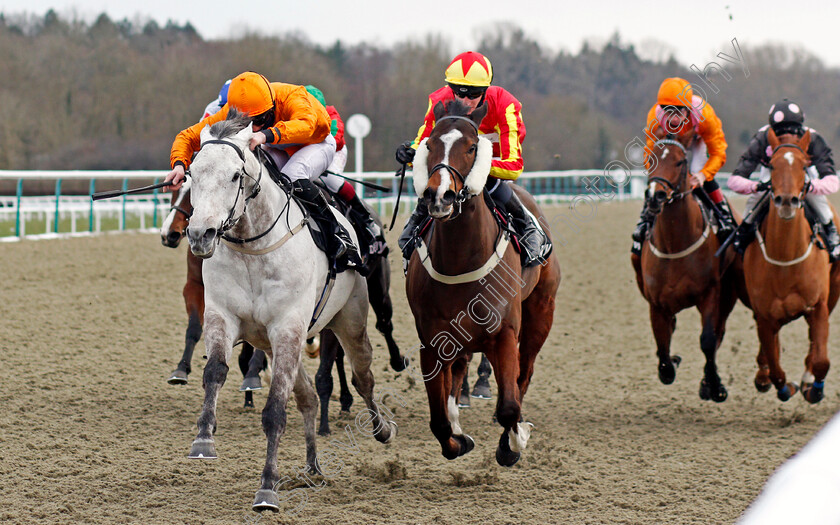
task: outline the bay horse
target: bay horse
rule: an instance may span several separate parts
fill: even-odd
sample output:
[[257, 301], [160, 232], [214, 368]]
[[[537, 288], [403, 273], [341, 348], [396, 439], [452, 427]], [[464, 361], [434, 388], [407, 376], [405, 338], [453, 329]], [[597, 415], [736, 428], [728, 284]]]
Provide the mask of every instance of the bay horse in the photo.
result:
[[[780, 352], [779, 332], [782, 326], [804, 315], [809, 327], [810, 345], [801, 382], [802, 395], [810, 403], [818, 403], [824, 396], [824, 381], [830, 365], [827, 346], [830, 313], [836, 305], [840, 291], [840, 265], [829, 263], [827, 251], [814, 248], [815, 236], [805, 215], [804, 198], [807, 192], [806, 170], [811, 162], [807, 152], [811, 137], [809, 130], [800, 138], [793, 134], [777, 136], [770, 128], [767, 134], [772, 153], [770, 160], [772, 207], [758, 231], [757, 241], [749, 245], [744, 254], [744, 280], [756, 322], [760, 348], [757, 360], [759, 369], [754, 380], [758, 391], [765, 392], [774, 384], [779, 400], [786, 401], [798, 390], [796, 383], [788, 382], [779, 362]], [[839, 218], [832, 207], [835, 222]]]
[[726, 321], [738, 298], [735, 270], [732, 264], [735, 258], [734, 250], [726, 251], [720, 259], [714, 257], [720, 241], [712, 233], [711, 219], [693, 196], [690, 186], [688, 168], [690, 163], [687, 152], [694, 140], [699, 140], [693, 129], [682, 135], [667, 135], [663, 129], [656, 129], [654, 151], [650, 152], [652, 166], [648, 174], [650, 209], [656, 216], [647, 239], [643, 241], [641, 256], [631, 255], [639, 290], [649, 304], [650, 321], [657, 347], [658, 375], [661, 382], [667, 385], [674, 382], [681, 357], [670, 353], [671, 338], [676, 326], [676, 313], [695, 306], [701, 314], [700, 346], [706, 361], [699, 391], [700, 398], [720, 403], [726, 400], [728, 394], [719, 377], [716, 361], [716, 353], [724, 337]]
[[[460, 390], [468, 352], [483, 352], [491, 362], [498, 386], [497, 421], [504, 428], [496, 452], [496, 461], [503, 466], [511, 466], [517, 462], [529, 439], [532, 425], [521, 420], [521, 405], [533, 373], [535, 360], [552, 327], [556, 291], [560, 282], [559, 262], [554, 254], [532, 267], [521, 269], [520, 257], [498, 224], [482, 196], [492, 161], [492, 142], [477, 133], [478, 127], [487, 110], [485, 104], [472, 112], [456, 100], [445, 106], [439, 102], [434, 108], [435, 126], [428, 138], [419, 145], [414, 161], [414, 189], [426, 202], [433, 221], [408, 263], [406, 281], [407, 298], [414, 317], [420, 344], [420, 361], [430, 408], [430, 429], [441, 445], [443, 457], [454, 459], [471, 451], [476, 443], [460, 427], [455, 393]], [[534, 199], [522, 187], [512, 186], [532, 214], [546, 222]]]
[[[201, 337], [204, 314], [204, 287], [202, 275], [202, 261], [187, 249], [187, 279], [182, 292], [188, 317], [188, 325], [186, 330], [184, 350], [180, 361], [167, 380], [171, 385], [185, 385], [188, 381], [194, 349]], [[164, 220], [160, 231], [162, 244], [167, 247], [177, 248], [185, 234], [192, 211], [190, 196], [191, 179], [188, 178], [180, 189], [172, 193], [170, 212]], [[254, 383], [259, 384], [259, 372], [265, 368], [265, 360], [261, 351], [256, 351], [248, 342], [244, 342], [239, 357], [239, 366], [244, 378], [244, 385], [239, 389], [245, 392], [244, 407], [254, 407], [253, 397]], [[256, 354], [257, 359], [251, 361]]]
[[[318, 248], [308, 230], [308, 216], [284, 188], [270, 181], [263, 184], [263, 164], [247, 146], [253, 134], [250, 118], [232, 109], [227, 119], [202, 129], [200, 136], [201, 147], [191, 165], [193, 213], [186, 233], [192, 253], [205, 260], [202, 269], [205, 287], [204, 333], [208, 357], [203, 376], [205, 396], [197, 431], [188, 458], [217, 458], [214, 439], [218, 393], [226, 378], [234, 342], [241, 338], [266, 351], [271, 367], [271, 385], [262, 414], [262, 426], [267, 438], [266, 460], [252, 509], [279, 511], [280, 503], [275, 487], [280, 479], [277, 464], [279, 440], [285, 430], [287, 403], [292, 390], [303, 417], [306, 446], [306, 465], [310, 472], [317, 473], [315, 431], [317, 397], [312, 384], [303, 367], [301, 357], [304, 340], [329, 327], [342, 343], [352, 367], [353, 383], [368, 407], [362, 426], [380, 442], [389, 443], [396, 434], [396, 424], [383, 416], [373, 394], [374, 378], [370, 368], [373, 354], [367, 334], [368, 297], [365, 279], [355, 271], [332, 272], [325, 254]], [[346, 218], [335, 212], [337, 220], [355, 237]]]

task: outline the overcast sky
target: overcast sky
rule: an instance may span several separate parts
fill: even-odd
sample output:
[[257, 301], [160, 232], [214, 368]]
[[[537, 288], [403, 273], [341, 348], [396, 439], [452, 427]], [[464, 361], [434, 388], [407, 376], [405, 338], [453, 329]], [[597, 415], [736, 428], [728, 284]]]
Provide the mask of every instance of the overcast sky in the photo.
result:
[[475, 34], [499, 22], [513, 22], [551, 51], [566, 50], [576, 54], [584, 40], [602, 44], [617, 30], [624, 41], [635, 44], [639, 53], [648, 58], [659, 58], [663, 44], [685, 65], [703, 65], [720, 52], [732, 53], [731, 40], [735, 37], [742, 46], [753, 46], [770, 42], [806, 48], [831, 66], [840, 66], [840, 47], [836, 28], [840, 20], [840, 5], [826, 2], [798, 3], [776, 0], [637, 1], [609, 0], [567, 2], [554, 0], [485, 0], [462, 2], [446, 2], [375, 0], [200, 0], [192, 2], [173, 0], [146, 0], [142, 2], [91, 0], [0, 0], [0, 11], [6, 14], [25, 12], [40, 15], [52, 8], [62, 15], [72, 15], [90, 21], [104, 11], [113, 19], [150, 17], [162, 25], [171, 20], [181, 25], [190, 22], [205, 39], [236, 37], [247, 29], [270, 35], [298, 31], [317, 44], [332, 44], [337, 39], [349, 44], [364, 42], [387, 45], [410, 39], [417, 40], [430, 33], [443, 35], [455, 53], [472, 48], [476, 42]]

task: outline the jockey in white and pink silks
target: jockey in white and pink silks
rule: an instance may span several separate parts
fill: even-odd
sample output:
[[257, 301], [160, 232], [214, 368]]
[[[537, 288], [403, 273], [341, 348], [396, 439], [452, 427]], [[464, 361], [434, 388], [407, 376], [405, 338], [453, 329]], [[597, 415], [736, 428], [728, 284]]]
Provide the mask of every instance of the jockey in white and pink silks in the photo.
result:
[[[777, 136], [784, 134], [792, 134], [802, 137], [806, 130], [804, 126], [804, 113], [798, 105], [785, 98], [771, 107], [769, 114], [769, 124], [759, 129], [753, 137], [747, 149], [741, 157], [728, 182], [728, 187], [737, 193], [750, 195], [746, 203], [744, 224], [739, 229], [733, 244], [738, 253], [743, 254], [755, 235], [755, 214], [749, 215], [762, 195], [758, 192], [760, 183], [770, 183], [769, 161], [773, 152], [767, 137], [768, 130], [772, 129]], [[812, 164], [806, 169], [810, 185], [804, 200], [816, 214], [822, 226], [824, 239], [831, 262], [840, 258], [840, 236], [833, 220], [833, 213], [826, 196], [840, 190], [840, 181], [835, 171], [832, 151], [823, 138], [815, 130], [808, 128], [811, 138], [807, 152]], [[750, 180], [750, 175], [760, 166], [759, 181]]]

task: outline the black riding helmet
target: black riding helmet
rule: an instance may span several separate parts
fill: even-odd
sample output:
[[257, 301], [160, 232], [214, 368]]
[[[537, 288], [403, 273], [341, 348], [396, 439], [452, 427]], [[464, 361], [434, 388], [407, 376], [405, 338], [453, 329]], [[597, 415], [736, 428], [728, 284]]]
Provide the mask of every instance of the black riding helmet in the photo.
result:
[[770, 126], [777, 135], [786, 134], [795, 134], [801, 136], [804, 132], [803, 128], [804, 118], [804, 114], [800, 107], [795, 103], [786, 98], [781, 101], [774, 104], [770, 109], [768, 118]]

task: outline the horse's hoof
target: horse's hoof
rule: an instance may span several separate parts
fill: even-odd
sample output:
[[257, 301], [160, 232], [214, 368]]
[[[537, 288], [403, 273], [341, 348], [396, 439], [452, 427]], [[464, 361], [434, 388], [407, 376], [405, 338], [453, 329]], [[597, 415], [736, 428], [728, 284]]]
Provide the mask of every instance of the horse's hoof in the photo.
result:
[[251, 509], [257, 512], [262, 512], [268, 510], [274, 512], [279, 512], [280, 506], [280, 501], [275, 491], [268, 489], [261, 489], [256, 492], [256, 496]]
[[458, 407], [461, 408], [469, 408], [471, 407], [470, 398], [469, 396], [463, 393], [461, 393], [459, 397], [458, 403]]
[[824, 395], [824, 383], [820, 382], [820, 383], [803, 384], [801, 387], [801, 391], [803, 396], [809, 403], [814, 404], [818, 403], [823, 399]]
[[458, 455], [459, 457], [465, 455], [471, 451], [475, 448], [475, 443], [473, 439], [468, 435], [465, 434], [461, 435], [453, 435], [453, 439], [455, 439], [459, 444], [460, 451]]
[[262, 389], [260, 376], [254, 377], [248, 377], [244, 379], [242, 384], [239, 390], [245, 392], [252, 391], [260, 390]]
[[757, 391], [761, 393], [765, 393], [769, 391], [772, 385], [771, 381], [769, 379], [765, 379], [759, 380], [759, 378], [756, 378], [754, 383]]
[[244, 408], [255, 408], [255, 406], [253, 400], [253, 399], [248, 400], [247, 398], [244, 402]]
[[665, 385], [669, 385], [673, 383], [675, 379], [677, 369], [681, 362], [681, 357], [677, 355], [671, 357], [670, 362], [660, 362], [658, 368], [658, 373], [660, 381]]
[[167, 379], [167, 383], [173, 385], [186, 385], [188, 382], [188, 374], [181, 370], [177, 369], [172, 372], [171, 376]]
[[329, 436], [331, 433], [329, 427], [321, 427], [316, 433], [320, 436]]
[[215, 450], [214, 440], [210, 439], [202, 438], [197, 438], [192, 444], [192, 446], [187, 458], [194, 459], [215, 459], [218, 457]]
[[345, 397], [340, 397], [340, 412], [350, 412], [350, 408], [352, 407], [353, 401], [352, 395]]
[[789, 382], [777, 391], [777, 395], [778, 399], [784, 402], [788, 401], [798, 390], [797, 384]]
[[728, 396], [728, 392], [722, 384], [718, 384], [717, 389], [713, 389], [704, 378], [701, 382], [699, 392], [700, 398], [704, 400], [711, 400], [717, 403], [720, 403], [726, 400]]
[[479, 376], [475, 384], [472, 392], [471, 397], [481, 399], [492, 399], [492, 393], [490, 387], [488, 376]]
[[401, 356], [395, 359], [391, 359], [390, 364], [391, 368], [396, 372], [400, 372], [406, 369], [410, 361], [407, 357]]
[[[385, 444], [391, 443], [396, 436], [398, 432], [398, 426], [394, 421], [390, 421], [383, 419], [384, 426], [380, 432], [374, 434], [375, 439], [376, 439], [382, 443]], [[389, 425], [390, 429], [386, 435], [384, 431], [385, 425]]]
[[509, 448], [508, 432], [504, 431], [500, 439], [496, 452], [496, 460], [499, 465], [505, 467], [510, 467], [517, 463], [521, 456], [520, 452], [514, 452]]

